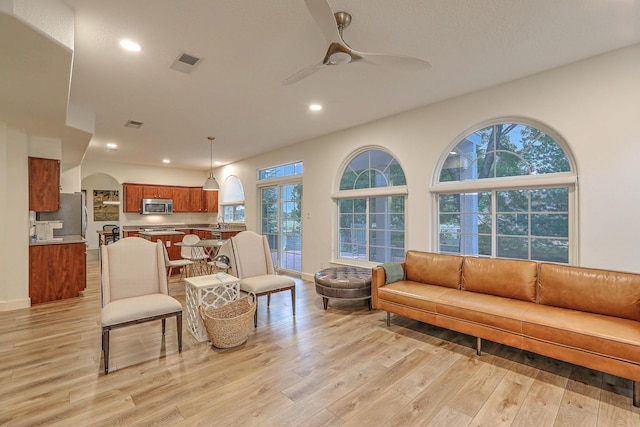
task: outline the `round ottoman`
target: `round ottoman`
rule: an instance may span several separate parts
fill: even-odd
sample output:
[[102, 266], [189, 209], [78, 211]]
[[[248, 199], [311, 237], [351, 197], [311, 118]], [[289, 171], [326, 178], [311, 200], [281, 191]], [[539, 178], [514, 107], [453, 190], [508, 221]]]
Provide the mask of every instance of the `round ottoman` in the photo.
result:
[[371, 301], [371, 269], [357, 267], [343, 266], [323, 269], [316, 273], [314, 279], [316, 292], [323, 297], [323, 306], [326, 311], [329, 298], [353, 300], [367, 300], [369, 310], [372, 310]]

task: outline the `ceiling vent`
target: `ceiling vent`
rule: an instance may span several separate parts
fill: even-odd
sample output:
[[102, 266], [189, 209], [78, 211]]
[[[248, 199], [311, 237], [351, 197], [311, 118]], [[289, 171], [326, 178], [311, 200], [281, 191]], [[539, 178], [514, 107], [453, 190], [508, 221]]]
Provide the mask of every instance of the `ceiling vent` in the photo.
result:
[[132, 120], [128, 120], [125, 124], [125, 127], [128, 127], [138, 129], [143, 125], [143, 122], [136, 121]]
[[192, 72], [195, 68], [202, 60], [201, 58], [198, 58], [188, 54], [181, 52], [172, 63], [169, 68], [174, 70], [188, 74]]

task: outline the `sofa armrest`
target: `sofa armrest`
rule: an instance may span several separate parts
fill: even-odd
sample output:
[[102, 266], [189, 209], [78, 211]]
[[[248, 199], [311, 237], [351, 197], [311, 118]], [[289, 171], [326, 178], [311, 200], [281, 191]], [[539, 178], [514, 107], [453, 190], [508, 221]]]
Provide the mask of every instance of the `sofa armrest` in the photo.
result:
[[[371, 286], [372, 304], [374, 308], [377, 308], [378, 296], [378, 289], [385, 285], [386, 277], [385, 269], [380, 266], [372, 267], [372, 279]], [[402, 261], [401, 265], [404, 271], [405, 269], [405, 263]]]

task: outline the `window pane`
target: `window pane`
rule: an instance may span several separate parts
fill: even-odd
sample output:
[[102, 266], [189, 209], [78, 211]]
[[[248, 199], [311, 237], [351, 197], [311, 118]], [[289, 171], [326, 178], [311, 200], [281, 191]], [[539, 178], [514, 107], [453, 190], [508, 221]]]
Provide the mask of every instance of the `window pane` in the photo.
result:
[[568, 237], [568, 214], [534, 214], [532, 217], [532, 235], [536, 236], [557, 237]]
[[498, 191], [496, 194], [497, 212], [527, 212], [529, 203], [528, 199], [529, 195], [529, 190], [512, 190], [510, 191]]
[[499, 236], [497, 239], [497, 256], [500, 257], [520, 259], [529, 259], [529, 238], [509, 237], [503, 237]]
[[532, 253], [532, 259], [542, 261], [564, 263], [569, 263], [569, 245], [567, 239], [554, 239], [534, 238], [531, 243]]
[[535, 175], [570, 171], [570, 165], [566, 155], [558, 143], [539, 129], [522, 124], [512, 123], [502, 123], [484, 128], [474, 132], [462, 138], [443, 163], [440, 174], [439, 182], [485, 179], [500, 177]]
[[568, 212], [568, 188], [564, 187], [565, 188], [559, 188], [537, 189], [531, 190], [531, 210], [537, 212]]
[[529, 216], [526, 214], [497, 214], [497, 233], [500, 235], [528, 235], [528, 226]]

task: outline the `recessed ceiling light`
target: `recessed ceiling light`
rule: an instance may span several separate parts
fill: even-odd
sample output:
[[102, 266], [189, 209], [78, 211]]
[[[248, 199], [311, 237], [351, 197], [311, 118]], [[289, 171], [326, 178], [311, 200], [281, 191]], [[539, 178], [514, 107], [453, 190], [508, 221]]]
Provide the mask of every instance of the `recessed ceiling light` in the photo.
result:
[[319, 104], [311, 104], [309, 107], [310, 110], [313, 111], [318, 111], [322, 110], [322, 106]]
[[106, 143], [107, 151], [117, 151], [118, 147], [117, 144], [113, 143]]
[[138, 52], [141, 50], [141, 46], [137, 43], [134, 42], [130, 40], [129, 40], [124, 39], [120, 41], [120, 46], [125, 49], [129, 51]]
[[170, 162], [170, 160], [168, 159], [163, 159], [162, 162], [166, 164], [169, 164]]

